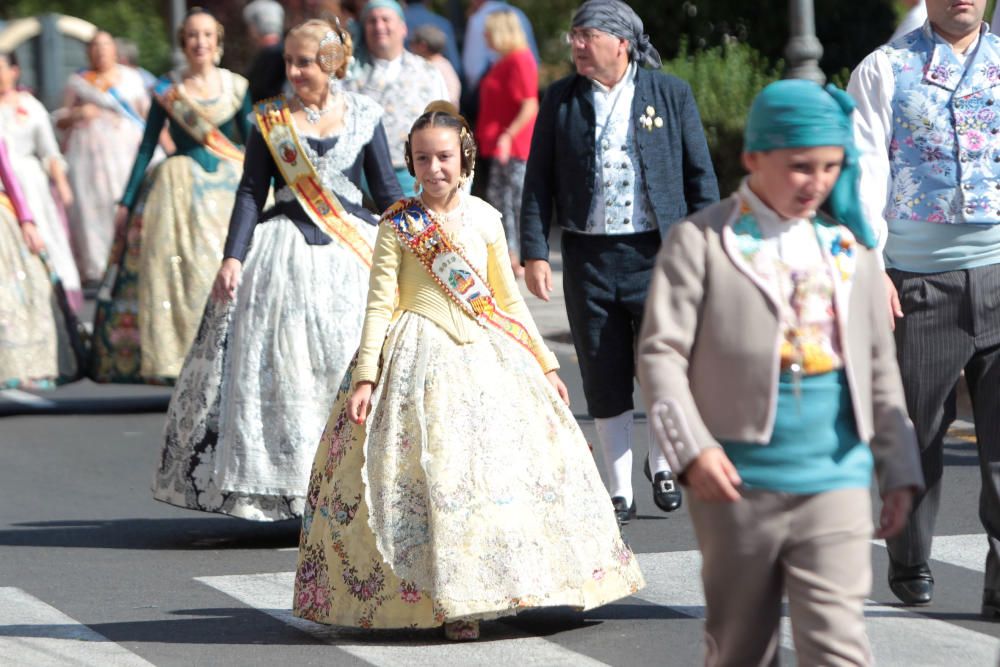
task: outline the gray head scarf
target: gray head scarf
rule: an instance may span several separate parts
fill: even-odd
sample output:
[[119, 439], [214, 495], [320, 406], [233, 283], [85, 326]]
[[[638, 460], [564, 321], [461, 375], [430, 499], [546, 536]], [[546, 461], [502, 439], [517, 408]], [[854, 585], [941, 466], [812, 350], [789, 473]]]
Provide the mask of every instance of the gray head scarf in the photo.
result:
[[629, 58], [643, 67], [660, 68], [662, 64], [660, 56], [643, 30], [643, 22], [633, 9], [620, 0], [586, 0], [575, 12], [572, 22], [572, 27], [593, 28], [629, 41]]

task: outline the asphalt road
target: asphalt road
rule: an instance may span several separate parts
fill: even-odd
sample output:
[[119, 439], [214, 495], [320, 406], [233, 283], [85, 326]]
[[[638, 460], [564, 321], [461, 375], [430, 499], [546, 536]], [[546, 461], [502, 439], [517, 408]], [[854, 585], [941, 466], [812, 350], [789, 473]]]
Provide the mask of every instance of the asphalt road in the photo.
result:
[[[511, 619], [485, 624], [483, 641], [470, 645], [450, 645], [435, 631], [365, 632], [316, 626], [290, 617], [290, 589], [298, 531], [297, 523], [263, 524], [181, 510], [153, 501], [148, 490], [160, 441], [168, 389], [145, 387], [100, 387], [85, 381], [42, 395], [0, 391], [0, 630], [0, 665], [154, 665], [158, 667], [200, 665], [573, 665], [655, 666], [700, 664], [703, 606], [698, 579], [698, 554], [685, 508], [668, 516], [654, 509], [637, 455], [635, 477], [640, 517], [625, 530], [650, 584], [635, 597], [584, 613], [563, 609], [530, 611]], [[881, 665], [996, 665], [1000, 626], [978, 618], [986, 543], [976, 517], [979, 479], [974, 442], [965, 423], [948, 445], [943, 504], [932, 563], [938, 586], [934, 604], [916, 613], [897, 607], [884, 581], [885, 548], [872, 544], [876, 578], [867, 617], [876, 655]], [[567, 346], [557, 346], [576, 413], [585, 412], [577, 366]], [[786, 631], [782, 661], [793, 663]], [[645, 428], [637, 428], [639, 452], [645, 447]], [[580, 419], [586, 435], [594, 437], [592, 423]]]

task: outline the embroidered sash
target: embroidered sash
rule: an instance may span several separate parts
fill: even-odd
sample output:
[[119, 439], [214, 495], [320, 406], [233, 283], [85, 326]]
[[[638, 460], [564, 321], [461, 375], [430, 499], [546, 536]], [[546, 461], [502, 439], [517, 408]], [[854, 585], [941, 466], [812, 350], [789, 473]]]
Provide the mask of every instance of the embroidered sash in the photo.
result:
[[348, 214], [335, 194], [325, 188], [316, 170], [303, 151], [286, 101], [279, 97], [257, 103], [254, 108], [260, 131], [283, 178], [312, 222], [355, 255], [366, 267], [371, 268], [373, 247], [360, 233], [348, 218]]
[[115, 86], [105, 88], [100, 85], [97, 73], [92, 70], [86, 70], [79, 73], [79, 77], [84, 83], [85, 87], [77, 87], [78, 92], [85, 100], [115, 111], [141, 128], [145, 128], [145, 120], [132, 106]]
[[498, 330], [532, 353], [544, 368], [544, 361], [536, 354], [531, 336], [525, 326], [498, 306], [491, 288], [452, 242], [438, 223], [416, 199], [401, 200], [387, 211], [382, 219], [391, 224], [400, 240], [417, 258], [448, 297], [479, 324], [485, 328]]
[[197, 107], [180, 92], [177, 85], [170, 85], [164, 88], [158, 87], [155, 92], [156, 98], [166, 111], [172, 121], [176, 123], [194, 139], [219, 158], [230, 160], [241, 165], [244, 158], [243, 151], [226, 137], [214, 124], [205, 117]]

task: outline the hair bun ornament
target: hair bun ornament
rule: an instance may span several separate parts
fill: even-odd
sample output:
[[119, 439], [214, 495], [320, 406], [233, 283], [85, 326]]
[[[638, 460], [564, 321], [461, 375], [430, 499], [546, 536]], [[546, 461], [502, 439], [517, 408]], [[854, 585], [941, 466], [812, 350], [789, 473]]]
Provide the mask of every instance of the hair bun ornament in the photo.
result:
[[445, 113], [452, 116], [458, 117], [460, 116], [457, 108], [451, 103], [445, 100], [436, 100], [429, 103], [425, 108], [423, 112], [424, 114], [436, 112], [441, 113]]
[[333, 30], [329, 30], [324, 35], [319, 44], [317, 55], [317, 61], [322, 71], [328, 73], [332, 73], [340, 64], [344, 57], [343, 39], [337, 31]]

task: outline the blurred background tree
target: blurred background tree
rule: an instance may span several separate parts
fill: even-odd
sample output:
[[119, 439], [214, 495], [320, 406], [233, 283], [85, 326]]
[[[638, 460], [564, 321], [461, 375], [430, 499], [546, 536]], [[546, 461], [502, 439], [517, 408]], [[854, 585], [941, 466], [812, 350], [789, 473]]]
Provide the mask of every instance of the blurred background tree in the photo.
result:
[[0, 17], [6, 20], [34, 16], [47, 13], [55, 13], [78, 17], [88, 21], [118, 37], [125, 37], [134, 41], [139, 46], [139, 65], [155, 73], [160, 73], [169, 68], [172, 42], [168, 35], [167, 12], [166, 2], [161, 0], [147, 1], [121, 0], [4, 0], [0, 5]]
[[[782, 75], [783, 55], [788, 38], [788, 0], [626, 0], [644, 20], [646, 31], [664, 59], [664, 69], [690, 82], [696, 97], [723, 191], [733, 188], [743, 170], [739, 164], [744, 119], [754, 95], [766, 84]], [[172, 32], [169, 28], [169, 0], [4, 0], [0, 8], [0, 18], [10, 19], [50, 12], [79, 16], [118, 36], [128, 37], [140, 45], [140, 64], [158, 74], [171, 67]], [[870, 0], [850, 3], [843, 0], [814, 0], [817, 34], [825, 50], [820, 65], [831, 81], [845, 86], [851, 69], [866, 55], [886, 40], [909, 7], [907, 0]], [[540, 77], [543, 86], [573, 71], [564, 37], [574, 11], [582, 0], [507, 0], [524, 11], [531, 20], [542, 57]], [[255, 48], [248, 39], [241, 12], [247, 0], [188, 0], [188, 5], [200, 4], [214, 13], [226, 27], [224, 66], [243, 72]], [[286, 23], [290, 26], [310, 16], [350, 15], [364, 0], [280, 0], [286, 9]], [[447, 18], [467, 12], [473, 0], [427, 0], [427, 4]], [[996, 0], [987, 0], [986, 17], [991, 17]]]

